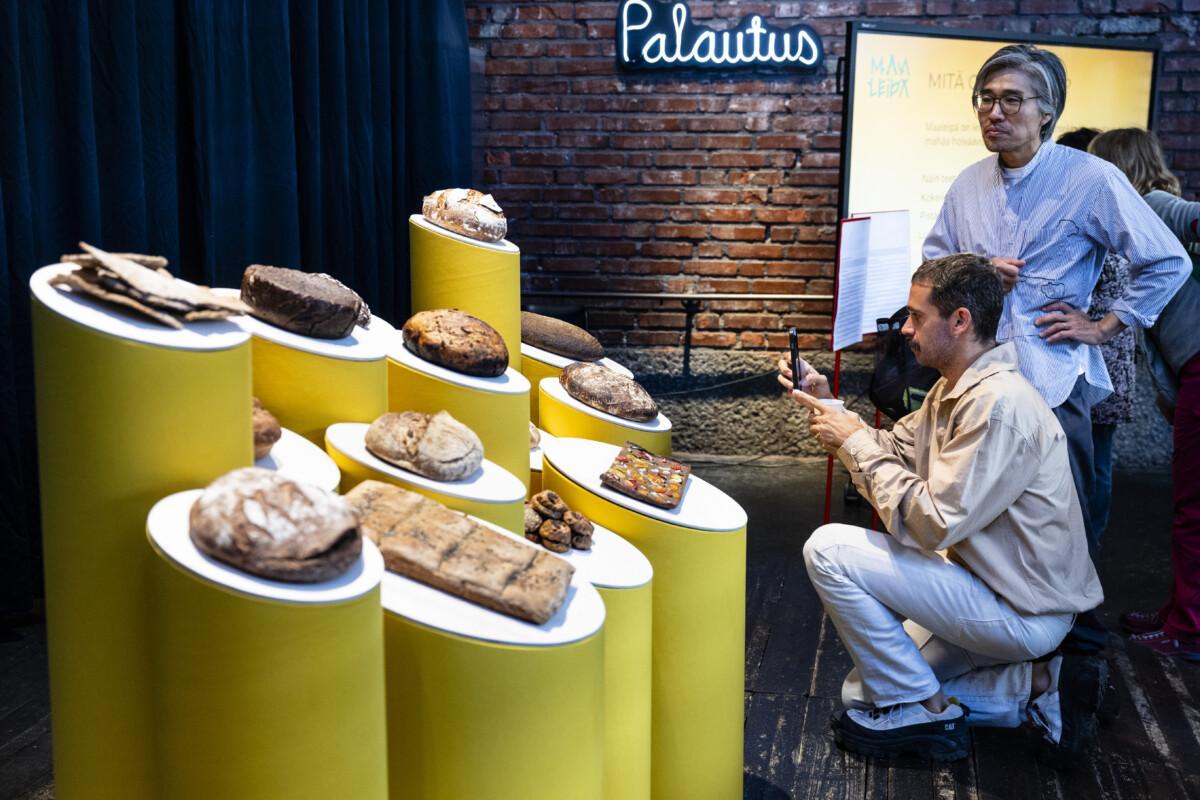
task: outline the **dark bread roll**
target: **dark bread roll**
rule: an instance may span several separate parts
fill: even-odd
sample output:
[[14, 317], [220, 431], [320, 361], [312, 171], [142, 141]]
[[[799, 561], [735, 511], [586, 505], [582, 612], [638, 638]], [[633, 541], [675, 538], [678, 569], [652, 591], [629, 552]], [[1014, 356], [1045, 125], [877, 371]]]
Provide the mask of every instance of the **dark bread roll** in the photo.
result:
[[565, 367], [559, 378], [560, 384], [570, 396], [589, 406], [609, 414], [633, 421], [648, 422], [657, 418], [658, 408], [654, 400], [640, 384], [600, 365], [576, 362]]
[[254, 447], [254, 457], [256, 461], [268, 455], [275, 443], [280, 440], [282, 433], [281, 426], [277, 420], [261, 403], [256, 397], [252, 397], [252, 420]]
[[241, 298], [251, 309], [253, 316], [292, 332], [317, 338], [336, 339], [346, 337], [369, 314], [361, 297], [331, 276], [272, 266], [250, 265], [244, 272], [241, 287]]
[[419, 312], [406, 321], [402, 329], [405, 347], [420, 358], [454, 371], [473, 376], [494, 377], [502, 375], [508, 367], [509, 354], [503, 339], [497, 331], [481, 319], [457, 310], [439, 309]]
[[598, 361], [604, 357], [604, 349], [600, 342], [584, 329], [559, 319], [530, 312], [521, 311], [521, 341], [533, 346], [577, 361], [590, 362]]

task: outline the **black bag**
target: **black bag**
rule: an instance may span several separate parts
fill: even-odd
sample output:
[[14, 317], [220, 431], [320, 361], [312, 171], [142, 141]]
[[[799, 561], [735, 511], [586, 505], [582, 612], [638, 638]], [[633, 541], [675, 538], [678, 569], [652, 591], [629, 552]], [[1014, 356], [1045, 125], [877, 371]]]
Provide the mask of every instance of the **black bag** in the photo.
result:
[[903, 307], [888, 318], [877, 319], [878, 336], [874, 354], [874, 367], [869, 386], [868, 395], [877, 408], [894, 421], [899, 419], [920, 408], [928, 391], [941, 376], [936, 370], [918, 365], [905, 337], [900, 332], [908, 316], [907, 307]]

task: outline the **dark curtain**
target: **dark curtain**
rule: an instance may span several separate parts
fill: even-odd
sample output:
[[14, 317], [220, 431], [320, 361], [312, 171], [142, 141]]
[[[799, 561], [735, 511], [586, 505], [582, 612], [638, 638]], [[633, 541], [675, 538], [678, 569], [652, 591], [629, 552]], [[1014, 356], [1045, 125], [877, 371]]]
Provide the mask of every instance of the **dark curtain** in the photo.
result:
[[0, 0], [0, 337], [0, 481], [0, 612], [24, 611], [40, 588], [40, 563], [28, 278], [82, 239], [106, 248], [166, 255], [175, 274], [212, 286], [237, 286], [246, 264], [263, 263], [331, 273], [361, 293], [376, 313], [399, 325], [409, 312], [407, 217], [430, 190], [470, 182], [470, 114], [468, 45], [462, 0], [44, 0]]

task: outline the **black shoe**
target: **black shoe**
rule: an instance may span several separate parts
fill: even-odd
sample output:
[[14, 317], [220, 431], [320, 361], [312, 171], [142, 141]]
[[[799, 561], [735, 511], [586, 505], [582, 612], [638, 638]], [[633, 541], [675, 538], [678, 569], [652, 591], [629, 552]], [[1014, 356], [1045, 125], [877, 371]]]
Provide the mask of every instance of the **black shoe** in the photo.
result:
[[1042, 733], [1042, 746], [1038, 752], [1039, 758], [1057, 769], [1073, 768], [1086, 754], [1097, 735], [1097, 712], [1102, 704], [1104, 689], [1108, 676], [1107, 663], [1100, 657], [1068, 654], [1051, 660], [1051, 689], [1029, 703], [1030, 720]]
[[835, 715], [831, 723], [835, 741], [843, 749], [870, 757], [888, 759], [904, 754], [910, 754], [943, 762], [955, 761], [966, 757], [969, 752], [969, 734], [966, 722], [967, 708], [951, 703], [942, 714], [931, 714], [918, 703], [908, 703], [887, 708], [868, 711], [844, 710]]
[[1096, 712], [1097, 719], [1102, 724], [1109, 723], [1119, 718], [1120, 714], [1119, 698], [1113, 677], [1111, 665], [1107, 665], [1107, 677], [1104, 683], [1101, 700]]

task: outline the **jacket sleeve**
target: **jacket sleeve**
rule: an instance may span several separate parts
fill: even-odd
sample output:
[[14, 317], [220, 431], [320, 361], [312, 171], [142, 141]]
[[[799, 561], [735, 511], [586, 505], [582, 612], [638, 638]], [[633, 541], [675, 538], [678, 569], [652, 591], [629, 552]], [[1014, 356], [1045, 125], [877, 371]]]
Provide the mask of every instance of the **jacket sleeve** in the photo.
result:
[[1154, 191], [1145, 196], [1146, 201], [1178, 239], [1185, 244], [1200, 243], [1200, 202], [1186, 200], [1163, 191]]
[[986, 527], [1018, 498], [1026, 485], [1025, 479], [1037, 469], [1036, 451], [1030, 442], [997, 414], [977, 415], [963, 414], [964, 425], [954, 430], [928, 468], [928, 480], [920, 476], [894, 452], [880, 445], [867, 431], [861, 431], [848, 438], [839, 452], [850, 471], [857, 488], [877, 509], [889, 532], [904, 544], [928, 550], [945, 549]]

